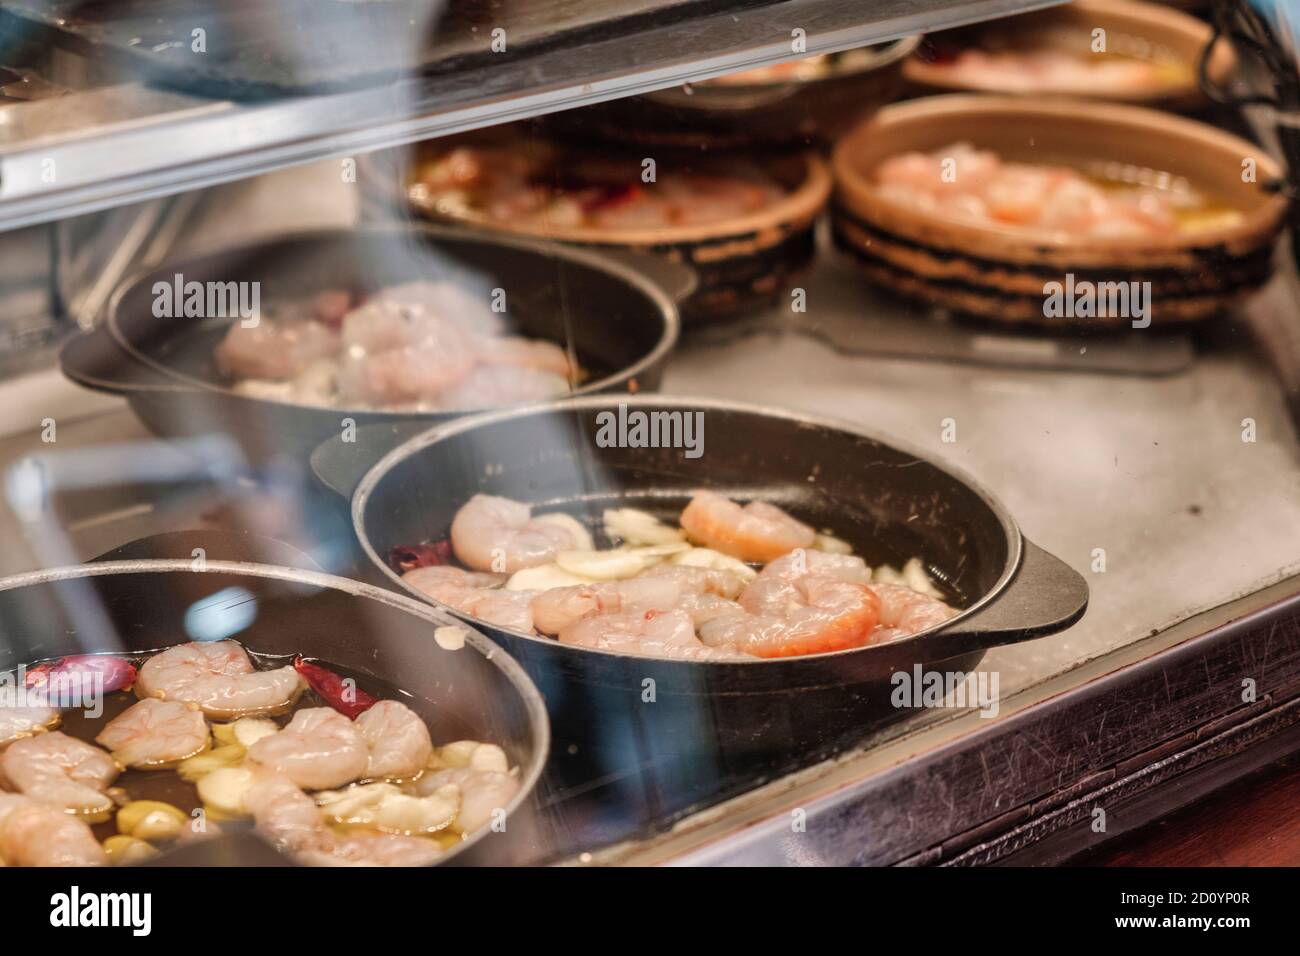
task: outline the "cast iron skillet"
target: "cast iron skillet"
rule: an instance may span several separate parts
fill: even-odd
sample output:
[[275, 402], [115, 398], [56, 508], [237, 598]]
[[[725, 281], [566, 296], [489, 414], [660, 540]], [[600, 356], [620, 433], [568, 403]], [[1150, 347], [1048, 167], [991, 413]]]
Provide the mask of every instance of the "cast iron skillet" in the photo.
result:
[[[962, 613], [945, 626], [895, 643], [815, 656], [739, 663], [666, 661], [579, 649], [475, 621], [483, 630], [506, 647], [537, 680], [551, 709], [559, 746], [571, 741], [600, 743], [612, 734], [650, 760], [669, 753], [729, 766], [733, 758], [777, 757], [833, 750], [871, 724], [907, 713], [891, 705], [891, 676], [921, 664], [947, 671], [970, 671], [988, 648], [1061, 631], [1082, 617], [1089, 591], [1079, 574], [1023, 538], [1013, 518], [987, 491], [952, 469], [851, 426], [784, 411], [729, 402], [657, 396], [623, 398], [595, 396], [467, 418], [416, 436], [377, 460], [352, 494], [353, 526], [368, 557], [393, 585], [406, 587], [387, 561], [391, 548], [445, 538], [456, 510], [476, 492], [508, 496], [547, 510], [562, 509], [598, 528], [604, 507], [635, 505], [674, 522], [694, 489], [705, 486], [741, 500], [762, 499], [779, 505], [818, 528], [834, 530], [872, 565], [922, 556]], [[705, 433], [702, 456], [688, 460], [681, 449], [597, 447], [599, 413], [618, 413], [621, 404], [630, 411], [702, 413]], [[320, 449], [313, 460], [319, 476], [345, 494], [368, 451], [365, 440]], [[392, 435], [377, 435], [379, 452]], [[642, 703], [652, 689], [654, 706]]]
[[[97, 652], [136, 653], [160, 649], [199, 637], [229, 636], [256, 652], [290, 658], [297, 654], [376, 679], [412, 695], [404, 701], [426, 719], [435, 742], [480, 738], [501, 744], [520, 773], [521, 789], [507, 809], [507, 827], [502, 833], [482, 831], [448, 854], [448, 862], [507, 862], [520, 858], [537, 839], [535, 787], [549, 752], [549, 725], [539, 692], [515, 662], [479, 633], [470, 631], [461, 650], [445, 650], [432, 639], [435, 627], [456, 622], [435, 608], [372, 586], [315, 572], [239, 562], [209, 561], [197, 569], [190, 560], [106, 561], [23, 574], [0, 580], [0, 671], [59, 656]], [[265, 863], [269, 845], [245, 831], [176, 850], [159, 859], [163, 865]]]
[[68, 342], [59, 358], [65, 375], [84, 386], [125, 396], [140, 419], [155, 433], [170, 438], [214, 431], [232, 434], [250, 462], [260, 463], [281, 455], [304, 461], [317, 444], [340, 432], [346, 418], [357, 424], [392, 421], [436, 423], [465, 413], [449, 412], [424, 414], [309, 407], [236, 394], [216, 367], [212, 352], [230, 323], [230, 318], [159, 318], [153, 314], [155, 282], [172, 283], [178, 273], [187, 281], [259, 281], [262, 304], [337, 287], [365, 292], [402, 281], [450, 274], [488, 290], [504, 288], [511, 322], [523, 334], [572, 344], [589, 378], [574, 393], [656, 389], [665, 360], [678, 338], [679, 321], [671, 297], [688, 295], [695, 281], [686, 268], [637, 257], [601, 256], [505, 236], [473, 236], [437, 227], [421, 225], [383, 229], [329, 230], [264, 241], [184, 261], [168, 263], [128, 280], [114, 294], [105, 324]]

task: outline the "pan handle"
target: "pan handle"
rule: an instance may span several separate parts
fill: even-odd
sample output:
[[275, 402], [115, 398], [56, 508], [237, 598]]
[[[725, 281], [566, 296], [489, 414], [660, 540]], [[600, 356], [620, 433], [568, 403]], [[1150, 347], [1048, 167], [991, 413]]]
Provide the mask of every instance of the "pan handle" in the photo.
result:
[[1072, 625], [1084, 615], [1089, 599], [1089, 589], [1083, 577], [1059, 559], [1022, 537], [1022, 557], [1016, 572], [1003, 591], [993, 601], [950, 629], [935, 634], [932, 646], [938, 659], [959, 655], [973, 650], [1020, 642], [1060, 631]]
[[141, 392], [176, 392], [193, 391], [186, 386], [145, 363], [125, 350], [102, 326], [93, 330], [76, 335], [66, 342], [59, 352], [59, 364], [65, 376], [84, 387], [113, 394], [124, 395]]
[[414, 437], [439, 426], [436, 422], [425, 421], [387, 422], [362, 425], [355, 430], [354, 441], [344, 442], [342, 435], [334, 436], [319, 445], [311, 454], [311, 468], [321, 483], [345, 499], [350, 500], [365, 474], [390, 451]]

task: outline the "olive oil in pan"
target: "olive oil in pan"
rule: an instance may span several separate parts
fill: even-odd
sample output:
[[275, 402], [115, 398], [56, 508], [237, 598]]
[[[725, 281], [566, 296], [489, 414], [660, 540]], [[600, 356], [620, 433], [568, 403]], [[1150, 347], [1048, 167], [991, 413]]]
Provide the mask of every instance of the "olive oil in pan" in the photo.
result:
[[[110, 788], [119, 805], [132, 801], [151, 800], [172, 805], [188, 816], [195, 817], [195, 811], [204, 809], [195, 783], [185, 780], [172, 766], [158, 769], [125, 768]], [[58, 731], [98, 747], [95, 738], [106, 725], [140, 700], [131, 688], [105, 695], [98, 716], [90, 716], [85, 709], [75, 708], [63, 711]], [[310, 662], [326, 668], [342, 678], [353, 680], [358, 690], [381, 700], [396, 700], [405, 704], [427, 721], [425, 702], [396, 686], [370, 675], [313, 658]], [[299, 697], [290, 712], [265, 717], [284, 727], [298, 710], [330, 706], [329, 702], [309, 686]], [[271, 670], [293, 664], [293, 656], [264, 654], [244, 648], [256, 670]], [[114, 815], [105, 821], [91, 824], [95, 837], [101, 842], [119, 833], [116, 820]], [[457, 833], [434, 834], [432, 839], [445, 849], [462, 841]], [[138, 670], [153, 654], [146, 653], [135, 655], [113, 655], [130, 661]], [[226, 828], [252, 826], [249, 820], [222, 820], [220, 825]], [[219, 741], [212, 740], [210, 750], [220, 745]], [[210, 725], [228, 723], [224, 721], [209, 721]]]

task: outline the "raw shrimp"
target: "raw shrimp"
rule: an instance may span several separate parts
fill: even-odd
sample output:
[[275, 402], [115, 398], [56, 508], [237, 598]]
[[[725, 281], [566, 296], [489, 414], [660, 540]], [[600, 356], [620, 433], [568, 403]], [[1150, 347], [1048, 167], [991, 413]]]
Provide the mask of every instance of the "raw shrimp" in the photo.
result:
[[566, 550], [592, 550], [593, 544], [589, 533], [575, 518], [561, 513], [532, 516], [530, 505], [509, 499], [477, 493], [456, 513], [451, 526], [451, 542], [457, 557], [472, 569], [507, 574], [553, 561], [558, 552]]
[[569, 378], [545, 370], [508, 365], [485, 364], [476, 366], [460, 383], [438, 394], [437, 405], [444, 410], [459, 410], [497, 407], [552, 398], [566, 394], [570, 388]]
[[689, 614], [683, 610], [660, 611], [650, 610], [631, 610], [584, 617], [561, 631], [558, 636], [559, 642], [591, 649], [653, 657], [687, 660], [744, 660], [746, 655], [719, 642], [713, 646], [707, 646], [696, 637], [695, 626]]
[[149, 698], [138, 702], [108, 723], [96, 738], [96, 742], [108, 749], [119, 763], [131, 767], [151, 769], [167, 767], [202, 752], [208, 748], [210, 739], [207, 722], [197, 705]]
[[366, 740], [349, 718], [329, 708], [307, 708], [296, 712], [288, 724], [278, 732], [255, 742], [248, 750], [247, 759], [254, 767], [282, 775], [302, 788], [312, 790], [337, 788], [366, 776], [370, 756]]
[[958, 143], [930, 153], [904, 153], [883, 161], [875, 174], [881, 196], [937, 215], [1017, 227], [1044, 229], [1065, 235], [1104, 238], [1157, 238], [1177, 234], [1181, 228], [1177, 213], [1214, 207], [1203, 195], [1184, 185], [1162, 189], [1144, 185], [1122, 188], [1095, 181], [1070, 167], [1005, 161], [994, 152], [977, 149], [966, 143]]
[[108, 864], [108, 858], [87, 823], [55, 807], [43, 804], [24, 796], [0, 793], [0, 862], [13, 866], [40, 867], [65, 866], [99, 866]]
[[140, 669], [135, 688], [137, 695], [197, 704], [207, 717], [219, 719], [229, 719], [246, 715], [279, 713], [291, 707], [304, 686], [299, 676], [291, 666], [267, 671], [256, 671], [243, 648], [233, 640], [211, 643], [193, 643], [174, 646], [150, 658]]
[[375, 865], [402, 866], [425, 865], [436, 861], [442, 854], [441, 849], [429, 839], [397, 835], [360, 833], [338, 836], [328, 827], [326, 819], [314, 800], [288, 778], [276, 774], [257, 778], [244, 796], [244, 807], [252, 815], [259, 830], [281, 847], [294, 853], [301, 861], [318, 865]]
[[503, 590], [500, 586], [505, 581], [506, 575], [472, 572], [445, 565], [413, 568], [403, 575], [403, 580], [416, 589], [462, 613], [501, 627], [528, 632], [534, 630], [533, 614], [530, 604], [535, 592]]
[[888, 584], [875, 584], [871, 587], [880, 600], [880, 615], [879, 628], [872, 638], [872, 643], [879, 643], [914, 634], [940, 624], [954, 617], [958, 612], [939, 600], [902, 585]]
[[243, 796], [243, 807], [253, 818], [259, 830], [278, 845], [296, 854], [311, 851], [329, 854], [334, 849], [335, 840], [314, 800], [292, 781], [282, 775], [267, 774], [258, 776]]
[[810, 573], [830, 576], [846, 582], [864, 585], [871, 584], [872, 572], [861, 558], [850, 555], [833, 554], [810, 549], [798, 549], [769, 563], [744, 591], [739, 603], [751, 614], [776, 614], [801, 600], [794, 584], [803, 576]]
[[369, 762], [365, 774], [366, 779], [401, 779], [415, 777], [425, 768], [433, 749], [428, 728], [416, 713], [398, 701], [382, 700], [356, 718], [354, 724], [369, 748]]
[[697, 629], [706, 622], [725, 616], [744, 612], [744, 608], [738, 602], [709, 593], [685, 595], [680, 603], [679, 608], [687, 613]]
[[255, 327], [245, 327], [240, 321], [233, 324], [216, 350], [216, 360], [223, 374], [234, 377], [286, 381], [297, 377], [316, 361], [333, 357], [339, 351], [340, 336], [328, 326], [311, 319], [275, 319], [263, 316]]
[[368, 404], [398, 404], [433, 399], [441, 392], [458, 384], [469, 374], [477, 359], [471, 337], [454, 322], [389, 299], [375, 299], [345, 315], [342, 333], [342, 363], [337, 377], [342, 398]]
[[58, 731], [14, 742], [0, 756], [0, 770], [10, 786], [39, 802], [79, 814], [97, 816], [110, 812], [114, 805], [112, 798], [104, 792], [121, 772], [121, 768], [109, 754], [96, 747]]
[[56, 727], [61, 719], [60, 712], [54, 708], [39, 705], [14, 707], [0, 706], [0, 748], [18, 739], [31, 736]]
[[743, 507], [714, 492], [698, 491], [681, 514], [680, 524], [690, 538], [708, 547], [744, 561], [765, 562], [771, 561], [797, 548], [808, 548], [814, 543], [815, 531], [777, 507], [762, 501], [753, 501]]
[[519, 788], [519, 781], [509, 773], [465, 767], [435, 771], [422, 777], [416, 785], [416, 794], [426, 796], [449, 784], [455, 785], [460, 790], [460, 809], [453, 827], [462, 833], [470, 833], [491, 822], [495, 814], [502, 813]]
[[490, 307], [490, 291], [486, 289], [477, 294], [464, 285], [449, 281], [418, 280], [383, 288], [372, 299], [396, 303], [418, 313], [442, 317], [459, 324], [465, 331], [480, 335], [498, 335], [506, 329], [503, 316]]
[[721, 615], [700, 625], [700, 641], [711, 646], [732, 646], [741, 651], [767, 658], [830, 652], [868, 644], [879, 619], [880, 603], [875, 593], [861, 581], [844, 579], [858, 573], [844, 557], [809, 551], [795, 553], [768, 565], [743, 592], [739, 601], [746, 613]]
[[684, 606], [688, 603], [704, 612], [710, 603], [701, 599], [706, 595], [727, 599], [737, 597], [745, 583], [743, 575], [736, 571], [685, 566], [658, 566], [643, 574], [628, 579], [549, 589], [536, 596], [531, 603], [534, 625], [544, 634], [557, 634], [589, 615], [610, 613], [633, 609], [667, 611]]

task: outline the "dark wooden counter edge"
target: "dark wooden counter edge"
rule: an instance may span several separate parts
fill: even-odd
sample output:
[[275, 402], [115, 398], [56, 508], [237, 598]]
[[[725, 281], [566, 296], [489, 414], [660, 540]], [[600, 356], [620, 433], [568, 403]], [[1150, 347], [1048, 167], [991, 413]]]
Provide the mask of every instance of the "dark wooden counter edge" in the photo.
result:
[[[1181, 641], [879, 771], [823, 790], [817, 775], [772, 782], [765, 790], [720, 805], [648, 845], [621, 847], [595, 863], [719, 865], [965, 865], [1058, 863], [1128, 832], [1259, 769], [1274, 758], [1300, 751], [1300, 577], [1294, 577], [1204, 614], [1216, 623]], [[1097, 809], [1105, 811], [1105, 832], [1093, 832]], [[792, 811], [802, 826], [792, 831]], [[1198, 627], [1196, 617], [1178, 626]]]
[[[1300, 747], [1300, 581], [1290, 579], [1269, 590], [1279, 596], [1233, 617], [1231, 606], [1213, 615], [1221, 622], [1186, 640], [1004, 717], [929, 751], [801, 803], [802, 831], [792, 836], [790, 813], [773, 811], [716, 841], [682, 836], [685, 846], [661, 847], [651, 860], [694, 864], [965, 865], [1053, 863], [1118, 836], [1250, 772], [1271, 758]], [[1105, 810], [1105, 832], [1093, 832], [1096, 809]], [[774, 796], [772, 806], [788, 807], [791, 797]], [[1246, 700], [1246, 681], [1253, 681], [1254, 699]]]
[[[1036, 705], [914, 761], [906, 762], [862, 784], [869, 791], [830, 809], [840, 845], [862, 847], [863, 835], [881, 834], [853, 862], [919, 865], [1054, 864], [1130, 831], [1250, 773], [1278, 757], [1300, 749], [1300, 593], [1291, 595], [1167, 650]], [[928, 846], [907, 849], [907, 835], [954, 834]], [[1247, 680], [1254, 681], [1254, 701], [1246, 701]]]

